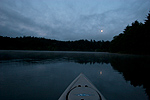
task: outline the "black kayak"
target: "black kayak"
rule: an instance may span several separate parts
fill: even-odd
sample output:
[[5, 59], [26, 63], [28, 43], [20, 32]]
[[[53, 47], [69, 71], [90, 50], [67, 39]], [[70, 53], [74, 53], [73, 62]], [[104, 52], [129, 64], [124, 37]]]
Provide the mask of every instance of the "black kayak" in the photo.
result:
[[98, 90], [87, 78], [84, 74], [81, 73], [67, 88], [58, 100], [106, 100], [102, 94]]

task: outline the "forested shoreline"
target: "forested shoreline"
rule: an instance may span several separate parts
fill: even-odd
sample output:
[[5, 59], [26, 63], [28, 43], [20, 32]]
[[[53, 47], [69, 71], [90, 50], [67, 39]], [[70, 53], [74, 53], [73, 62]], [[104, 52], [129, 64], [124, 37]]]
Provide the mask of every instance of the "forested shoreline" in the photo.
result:
[[140, 22], [137, 21], [133, 22], [131, 26], [129, 25], [124, 29], [123, 33], [121, 33], [117, 36], [115, 36], [111, 42], [110, 47], [110, 51], [113, 52], [127, 53], [132, 54], [150, 54], [150, 11], [149, 13], [146, 20], [145, 20], [144, 24]]
[[149, 13], [146, 20], [145, 20], [144, 24], [140, 22], [137, 21], [133, 22], [131, 26], [128, 25], [124, 30], [123, 32], [116, 36], [114, 36], [112, 41], [106, 41], [100, 40], [102, 41], [89, 40], [85, 39], [73, 41], [62, 41], [50, 39], [47, 39], [39, 37], [34, 37], [28, 36], [12, 38], [13, 37], [8, 37], [0, 36], [0, 50], [39, 50], [58, 51], [88, 51], [107, 52], [121, 53], [136, 54], [144, 54], [149, 55], [150, 53], [150, 12]]
[[85, 40], [68, 41], [61, 41], [49, 39], [34, 37], [28, 36], [12, 38], [13, 37], [6, 37], [0, 36], [0, 49], [3, 50], [40, 50], [57, 51], [99, 51], [104, 52], [109, 51], [109, 49], [110, 41], [105, 41]]

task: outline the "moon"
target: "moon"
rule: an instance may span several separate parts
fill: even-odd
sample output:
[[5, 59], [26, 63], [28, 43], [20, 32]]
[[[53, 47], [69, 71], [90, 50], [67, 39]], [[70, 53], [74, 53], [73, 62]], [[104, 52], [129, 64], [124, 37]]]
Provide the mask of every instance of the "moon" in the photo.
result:
[[100, 32], [103, 32], [103, 30], [100, 30]]

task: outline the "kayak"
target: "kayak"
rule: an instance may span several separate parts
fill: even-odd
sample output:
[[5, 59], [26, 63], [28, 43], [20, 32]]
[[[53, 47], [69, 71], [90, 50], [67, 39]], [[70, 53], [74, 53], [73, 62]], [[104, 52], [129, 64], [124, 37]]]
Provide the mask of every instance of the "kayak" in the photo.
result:
[[106, 100], [102, 94], [98, 90], [89, 80], [85, 75], [81, 73], [67, 88], [64, 92], [60, 97], [58, 100]]

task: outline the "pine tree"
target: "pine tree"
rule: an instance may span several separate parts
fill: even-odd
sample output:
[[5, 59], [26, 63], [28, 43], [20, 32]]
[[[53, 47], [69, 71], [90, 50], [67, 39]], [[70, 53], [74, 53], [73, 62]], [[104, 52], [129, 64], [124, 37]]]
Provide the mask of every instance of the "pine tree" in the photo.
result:
[[147, 20], [145, 20], [145, 24], [146, 26], [150, 26], [150, 10], [149, 13], [147, 17]]

